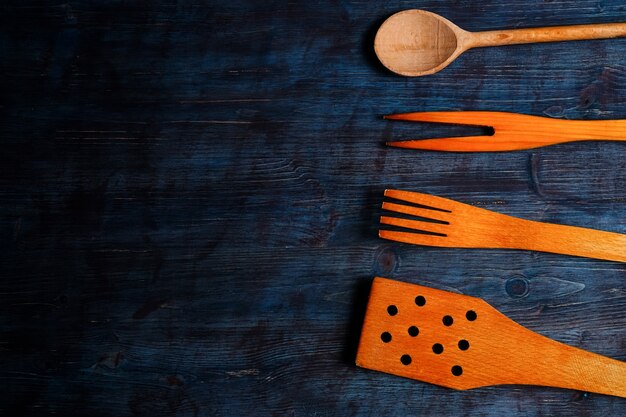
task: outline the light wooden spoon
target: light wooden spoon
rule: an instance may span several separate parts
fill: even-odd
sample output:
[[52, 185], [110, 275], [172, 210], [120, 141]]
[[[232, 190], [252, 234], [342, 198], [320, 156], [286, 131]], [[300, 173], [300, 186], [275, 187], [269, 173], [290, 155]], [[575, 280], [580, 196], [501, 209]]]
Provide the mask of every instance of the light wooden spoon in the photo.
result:
[[520, 384], [558, 387], [626, 397], [626, 363], [560, 343], [525, 328], [508, 318], [481, 299], [426, 287], [375, 277], [370, 295], [356, 360], [358, 366], [460, 390], [502, 384]]
[[626, 23], [618, 23], [564, 26], [478, 32], [467, 32], [448, 20], [436, 14], [422, 10], [412, 9], [397, 13], [388, 18], [380, 27], [375, 38], [375, 52], [382, 63], [393, 72], [407, 76], [420, 76], [436, 73], [447, 66], [462, 53], [471, 48], [542, 42], [613, 38], [626, 36]]

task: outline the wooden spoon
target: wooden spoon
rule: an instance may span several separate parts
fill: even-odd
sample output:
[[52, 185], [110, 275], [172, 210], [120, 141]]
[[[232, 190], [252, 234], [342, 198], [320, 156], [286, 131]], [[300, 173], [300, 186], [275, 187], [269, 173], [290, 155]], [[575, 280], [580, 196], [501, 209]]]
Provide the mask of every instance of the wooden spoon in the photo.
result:
[[500, 384], [521, 384], [558, 387], [626, 397], [626, 363], [560, 343], [525, 328], [511, 320], [481, 299], [426, 287], [376, 277], [372, 286], [356, 360], [358, 366], [460, 390]]
[[375, 38], [375, 51], [381, 62], [390, 70], [401, 75], [410, 76], [420, 76], [436, 73], [447, 66], [462, 53], [470, 48], [529, 43], [612, 38], [626, 36], [626, 23], [619, 23], [563, 26], [478, 32], [469, 32], [460, 28], [448, 20], [436, 14], [422, 10], [412, 9], [397, 13], [388, 18], [380, 27]]

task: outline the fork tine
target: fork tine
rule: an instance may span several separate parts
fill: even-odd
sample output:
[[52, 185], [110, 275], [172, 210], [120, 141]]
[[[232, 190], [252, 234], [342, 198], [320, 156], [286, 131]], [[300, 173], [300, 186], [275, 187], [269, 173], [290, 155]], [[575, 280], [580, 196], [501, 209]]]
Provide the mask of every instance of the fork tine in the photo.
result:
[[379, 237], [385, 239], [411, 244], [427, 246], [435, 246], [444, 247], [448, 246], [446, 243], [446, 237], [442, 236], [422, 234], [384, 230], [379, 230]]
[[489, 126], [493, 127], [493, 120], [502, 112], [476, 111], [443, 111], [439, 112], [417, 112], [394, 114], [384, 116], [384, 119], [422, 122], [437, 123], [452, 124], [472, 126]]
[[449, 137], [428, 139], [396, 141], [386, 142], [386, 146], [401, 148], [438, 151], [467, 152], [493, 151], [508, 150], [512, 150], [510, 144], [504, 143], [500, 143], [494, 140], [495, 135], [491, 136], [485, 135], [481, 136]]
[[385, 210], [401, 213], [438, 221], [448, 223], [448, 220], [446, 220], [446, 213], [438, 211], [415, 207], [398, 204], [387, 202], [383, 202], [382, 209]]
[[434, 233], [445, 235], [449, 230], [449, 226], [445, 224], [435, 223], [416, 220], [403, 219], [399, 218], [385, 216], [381, 216], [380, 223], [388, 225], [401, 227], [425, 232]]
[[404, 191], [391, 189], [387, 189], [383, 194], [387, 197], [412, 203], [429, 207], [437, 210], [451, 212], [451, 208], [455, 205], [462, 204], [448, 199], [427, 194], [415, 192]]

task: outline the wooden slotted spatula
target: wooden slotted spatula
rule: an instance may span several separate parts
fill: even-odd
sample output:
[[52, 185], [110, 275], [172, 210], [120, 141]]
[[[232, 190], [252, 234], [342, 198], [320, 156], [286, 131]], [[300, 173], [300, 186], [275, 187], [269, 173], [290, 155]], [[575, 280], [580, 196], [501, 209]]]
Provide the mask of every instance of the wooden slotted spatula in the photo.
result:
[[358, 366], [461, 390], [501, 384], [520, 384], [558, 387], [626, 397], [626, 363], [563, 344], [524, 328], [499, 312], [481, 299], [426, 287], [376, 277], [372, 286], [356, 360]]

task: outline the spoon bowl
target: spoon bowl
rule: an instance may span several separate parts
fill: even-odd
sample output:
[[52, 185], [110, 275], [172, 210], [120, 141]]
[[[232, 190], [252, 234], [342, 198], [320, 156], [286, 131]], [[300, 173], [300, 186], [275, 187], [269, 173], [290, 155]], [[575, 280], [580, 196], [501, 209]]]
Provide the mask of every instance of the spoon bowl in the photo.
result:
[[389, 69], [398, 74], [408, 76], [418, 76], [432, 74], [446, 67], [459, 55], [464, 51], [460, 44], [459, 39], [465, 31], [446, 19], [436, 14], [422, 10], [406, 10], [393, 15], [386, 20], [379, 29], [376, 35], [374, 44], [375, 52], [382, 63]]

